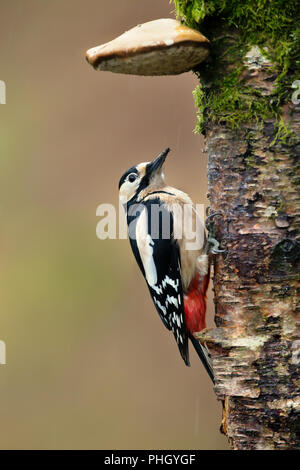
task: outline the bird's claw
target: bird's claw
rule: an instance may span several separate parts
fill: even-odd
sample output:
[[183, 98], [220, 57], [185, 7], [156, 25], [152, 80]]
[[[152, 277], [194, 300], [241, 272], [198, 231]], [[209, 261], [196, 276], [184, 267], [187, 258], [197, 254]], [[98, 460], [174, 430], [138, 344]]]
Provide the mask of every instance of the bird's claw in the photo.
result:
[[207, 230], [209, 230], [210, 227], [209, 227], [212, 223], [212, 219], [217, 216], [221, 216], [223, 214], [219, 211], [215, 211], [211, 212], [206, 218], [206, 222], [205, 220]]
[[209, 249], [209, 253], [216, 255], [217, 254], [222, 253], [226, 250], [222, 249], [219, 249], [220, 244], [215, 238], [209, 237], [207, 241], [208, 241]]
[[225, 250], [218, 248], [220, 247], [220, 243], [215, 239], [214, 234], [215, 236], [214, 229], [214, 224], [213, 219], [217, 216], [223, 216], [222, 212], [218, 211], [211, 211], [211, 213], [207, 216], [206, 221], [206, 227], [208, 231], [208, 238], [207, 243], [208, 241], [208, 252], [214, 255], [221, 253], [223, 253]]

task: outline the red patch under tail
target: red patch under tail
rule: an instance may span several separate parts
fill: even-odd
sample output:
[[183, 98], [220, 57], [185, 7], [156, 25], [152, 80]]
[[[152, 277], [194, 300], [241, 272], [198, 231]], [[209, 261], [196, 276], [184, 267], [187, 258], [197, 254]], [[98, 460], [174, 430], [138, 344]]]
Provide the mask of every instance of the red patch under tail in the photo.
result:
[[184, 299], [185, 317], [187, 330], [192, 334], [200, 331], [206, 327], [206, 294], [209, 282], [210, 273], [208, 272], [204, 277], [200, 277], [199, 273], [197, 272], [194, 277], [189, 287], [188, 292], [184, 295]]

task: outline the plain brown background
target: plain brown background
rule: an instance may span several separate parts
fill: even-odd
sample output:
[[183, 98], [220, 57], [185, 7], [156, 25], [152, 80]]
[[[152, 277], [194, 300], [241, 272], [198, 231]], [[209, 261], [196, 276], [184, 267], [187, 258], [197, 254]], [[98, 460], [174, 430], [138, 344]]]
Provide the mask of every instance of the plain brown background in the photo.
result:
[[[198, 82], [192, 72], [174, 77], [147, 78], [95, 72], [85, 61], [84, 56], [88, 48], [107, 41], [139, 23], [162, 17], [174, 17], [173, 6], [166, 0], [114, 0], [110, 2], [97, 0], [13, 0], [0, 3], [0, 77], [7, 85], [7, 105], [0, 105], [1, 270], [0, 279], [0, 337], [7, 345], [7, 366], [0, 366], [0, 449], [26, 448], [195, 449], [227, 449], [226, 439], [219, 433], [222, 406], [217, 402], [208, 378], [195, 354], [191, 352], [191, 369], [184, 366], [172, 336], [163, 326], [156, 313], [144, 282], [131, 253], [128, 241], [112, 240], [101, 241], [96, 238], [96, 209], [99, 203], [118, 203], [117, 184], [122, 173], [136, 163], [152, 159], [168, 145], [173, 149], [166, 166], [167, 182], [190, 193], [195, 202], [206, 203], [206, 158], [201, 137], [193, 134], [196, 119], [192, 91]], [[208, 315], [212, 325], [213, 311], [211, 302]]]

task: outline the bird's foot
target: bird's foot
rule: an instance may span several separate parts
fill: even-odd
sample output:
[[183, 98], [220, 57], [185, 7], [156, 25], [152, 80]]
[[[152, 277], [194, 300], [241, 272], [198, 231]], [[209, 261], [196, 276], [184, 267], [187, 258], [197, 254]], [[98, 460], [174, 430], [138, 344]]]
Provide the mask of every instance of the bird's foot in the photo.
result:
[[220, 244], [216, 239], [212, 237], [208, 237], [207, 241], [208, 245], [208, 252], [215, 255], [221, 253], [222, 253], [226, 250], [222, 249], [219, 249], [220, 245]]
[[207, 216], [206, 221], [206, 227], [208, 231], [208, 238], [207, 242], [208, 246], [208, 253], [210, 253], [214, 255], [221, 253], [222, 253], [226, 250], [220, 248], [220, 243], [216, 240], [215, 236], [214, 225], [214, 218], [217, 216], [223, 216], [222, 212], [218, 211], [213, 211]]
[[213, 220], [216, 216], [221, 216], [223, 215], [222, 212], [218, 211], [213, 211], [206, 217], [206, 221], [205, 222], [207, 230], [210, 231], [212, 230], [212, 227], [214, 223]]

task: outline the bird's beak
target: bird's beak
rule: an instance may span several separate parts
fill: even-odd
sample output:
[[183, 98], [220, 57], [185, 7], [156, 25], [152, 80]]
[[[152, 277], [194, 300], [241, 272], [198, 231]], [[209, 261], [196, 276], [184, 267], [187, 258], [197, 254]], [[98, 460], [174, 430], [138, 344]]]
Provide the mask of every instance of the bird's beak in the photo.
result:
[[157, 158], [150, 163], [148, 164], [146, 172], [147, 172], [147, 175], [151, 177], [152, 176], [157, 173], [161, 169], [170, 150], [170, 148], [166, 148]]

